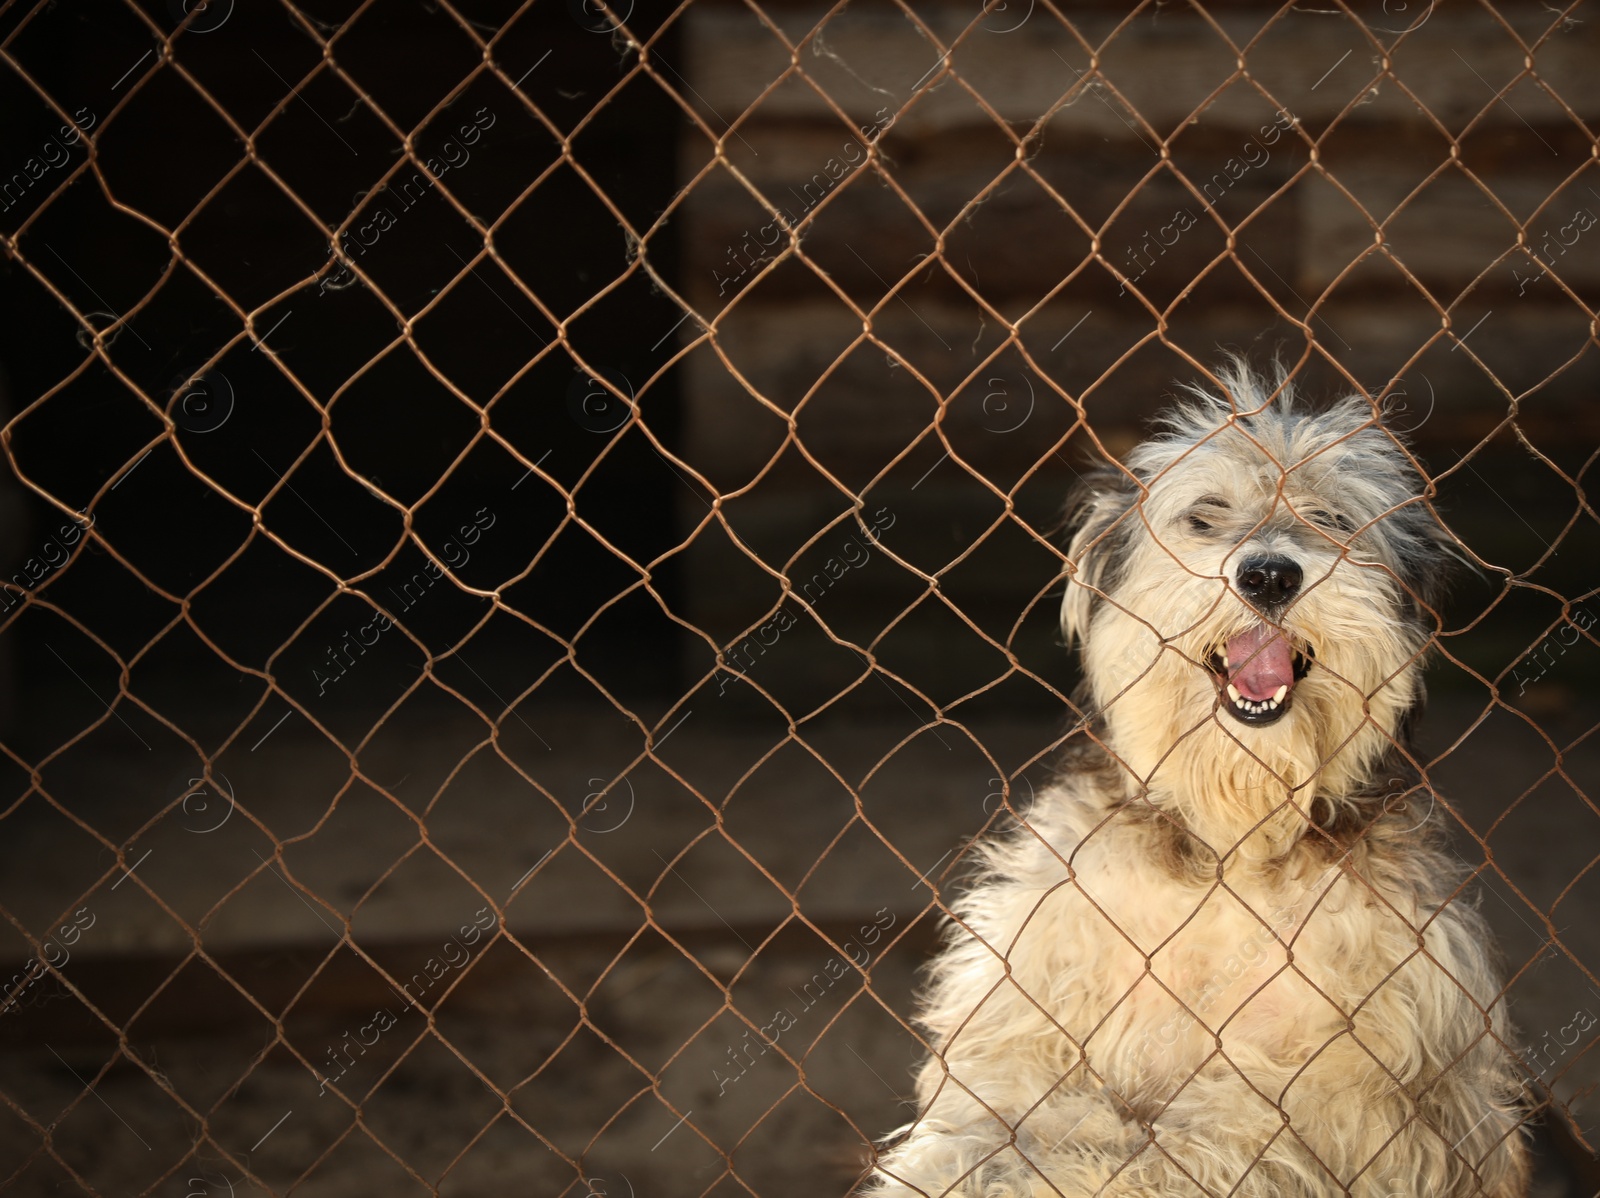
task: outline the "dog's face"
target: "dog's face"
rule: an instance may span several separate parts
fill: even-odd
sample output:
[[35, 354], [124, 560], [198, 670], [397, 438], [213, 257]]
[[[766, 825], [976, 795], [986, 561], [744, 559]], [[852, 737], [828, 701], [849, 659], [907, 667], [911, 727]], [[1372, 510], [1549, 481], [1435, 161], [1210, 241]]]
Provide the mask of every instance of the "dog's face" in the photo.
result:
[[1288, 390], [1237, 369], [1226, 377], [1234, 403], [1209, 399], [1177, 409], [1164, 420], [1166, 431], [1130, 454], [1127, 472], [1105, 472], [1079, 500], [1063, 623], [1069, 636], [1081, 642], [1092, 703], [1105, 716], [1109, 746], [1151, 791], [1175, 790], [1184, 804], [1236, 804], [1245, 791], [1271, 806], [1291, 798], [1303, 811], [1314, 794], [1348, 795], [1397, 738], [1405, 715], [1419, 700], [1418, 664], [1433, 627], [1430, 603], [1444, 565], [1443, 535], [1421, 495], [1421, 482], [1398, 443], [1379, 426], [1367, 401], [1353, 399], [1316, 413], [1295, 405]]

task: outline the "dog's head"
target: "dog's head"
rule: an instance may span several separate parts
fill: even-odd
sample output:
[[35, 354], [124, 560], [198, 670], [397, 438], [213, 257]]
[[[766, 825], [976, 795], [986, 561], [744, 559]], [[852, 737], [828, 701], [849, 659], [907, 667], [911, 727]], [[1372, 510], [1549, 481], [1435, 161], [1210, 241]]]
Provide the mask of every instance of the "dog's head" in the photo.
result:
[[1091, 703], [1105, 719], [1109, 747], [1152, 793], [1170, 792], [1186, 805], [1284, 803], [1307, 811], [1312, 797], [1350, 795], [1400, 736], [1406, 715], [1422, 698], [1417, 668], [1435, 625], [1432, 607], [1448, 560], [1448, 540], [1424, 498], [1424, 485], [1401, 445], [1377, 420], [1370, 402], [1355, 397], [1315, 411], [1298, 403], [1286, 378], [1262, 378], [1237, 361], [1222, 374], [1228, 396], [1200, 392], [1162, 417], [1160, 433], [1130, 454], [1125, 470], [1103, 470], [1088, 481], [1071, 508], [1073, 564], [1062, 611], [1064, 631], [1081, 645]]

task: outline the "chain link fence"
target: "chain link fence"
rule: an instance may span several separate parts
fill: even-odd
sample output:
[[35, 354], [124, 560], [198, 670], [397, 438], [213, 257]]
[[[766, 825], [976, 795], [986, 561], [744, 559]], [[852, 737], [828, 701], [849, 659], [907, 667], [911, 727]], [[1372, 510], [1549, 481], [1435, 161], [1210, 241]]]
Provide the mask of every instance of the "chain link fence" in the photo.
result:
[[1082, 725], [1056, 615], [1067, 567], [1061, 505], [1079, 475], [1124, 455], [1179, 382], [1210, 377], [1224, 348], [1284, 361], [1307, 392], [1365, 394], [1415, 448], [1471, 572], [1444, 605], [1417, 757], [1504, 952], [1541, 1155], [1538, 1194], [1595, 1193], [1597, 766], [1596, 518], [1584, 482], [1600, 447], [1594, 309], [1600, 275], [1595, 18], [1583, 5], [1414, 0], [1329, 5], [751, 0], [246, 4], [230, 0], [89, 0], [0, 6], [0, 351], [9, 478], [0, 494], [0, 938], [0, 1187], [21, 1194], [846, 1194], [866, 1175], [875, 1139], [912, 1116], [915, 976], [979, 837], [1016, 819]]

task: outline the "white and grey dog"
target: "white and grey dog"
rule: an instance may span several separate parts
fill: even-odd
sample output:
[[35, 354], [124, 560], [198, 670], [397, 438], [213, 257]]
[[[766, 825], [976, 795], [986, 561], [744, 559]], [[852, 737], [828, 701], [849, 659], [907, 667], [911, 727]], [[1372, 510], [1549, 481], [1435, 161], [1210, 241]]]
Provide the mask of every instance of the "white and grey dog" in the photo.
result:
[[1418, 667], [1435, 626], [1432, 605], [1450, 550], [1409, 457], [1364, 398], [1308, 411], [1282, 375], [1264, 379], [1236, 361], [1224, 369], [1224, 397], [1196, 390], [1126, 462], [1092, 479], [1075, 506], [1063, 630], [1082, 646], [1085, 718], [1058, 777], [1009, 835], [981, 845], [982, 873], [954, 909], [920, 1017], [935, 1052], [918, 1073], [919, 1114], [876, 1160], [873, 1195], [1063, 1196], [1516, 1198], [1529, 1186], [1520, 1084], [1487, 928], [1462, 891], [1465, 872], [1434, 831], [1440, 818], [1406, 751], [1407, 728], [1423, 699]]

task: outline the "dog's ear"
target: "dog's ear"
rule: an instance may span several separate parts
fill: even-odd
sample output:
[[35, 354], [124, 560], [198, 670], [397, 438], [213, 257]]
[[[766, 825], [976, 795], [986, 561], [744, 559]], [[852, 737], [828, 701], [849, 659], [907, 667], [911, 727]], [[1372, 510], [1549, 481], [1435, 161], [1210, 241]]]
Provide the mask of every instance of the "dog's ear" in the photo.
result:
[[1431, 511], [1419, 504], [1410, 506], [1395, 522], [1401, 535], [1395, 536], [1396, 574], [1403, 591], [1403, 601], [1408, 614], [1431, 633], [1439, 620], [1437, 609], [1458, 575], [1478, 570], [1457, 540]]
[[1126, 471], [1108, 466], [1085, 475], [1070, 495], [1063, 525], [1070, 535], [1068, 578], [1061, 609], [1061, 626], [1068, 644], [1083, 643], [1095, 606], [1117, 581], [1126, 540], [1124, 517], [1136, 497], [1136, 490]]
[[[1402, 592], [1405, 613], [1431, 633], [1437, 628], [1439, 606], [1458, 575], [1480, 570], [1464, 543], [1444, 524], [1434, 505], [1434, 485], [1407, 452], [1407, 438], [1393, 430], [1367, 426], [1347, 442], [1352, 460], [1364, 453], [1371, 477], [1392, 480], [1381, 500], [1389, 509], [1377, 525]], [[1368, 406], [1353, 399], [1350, 403], [1359, 419], [1370, 420]]]

